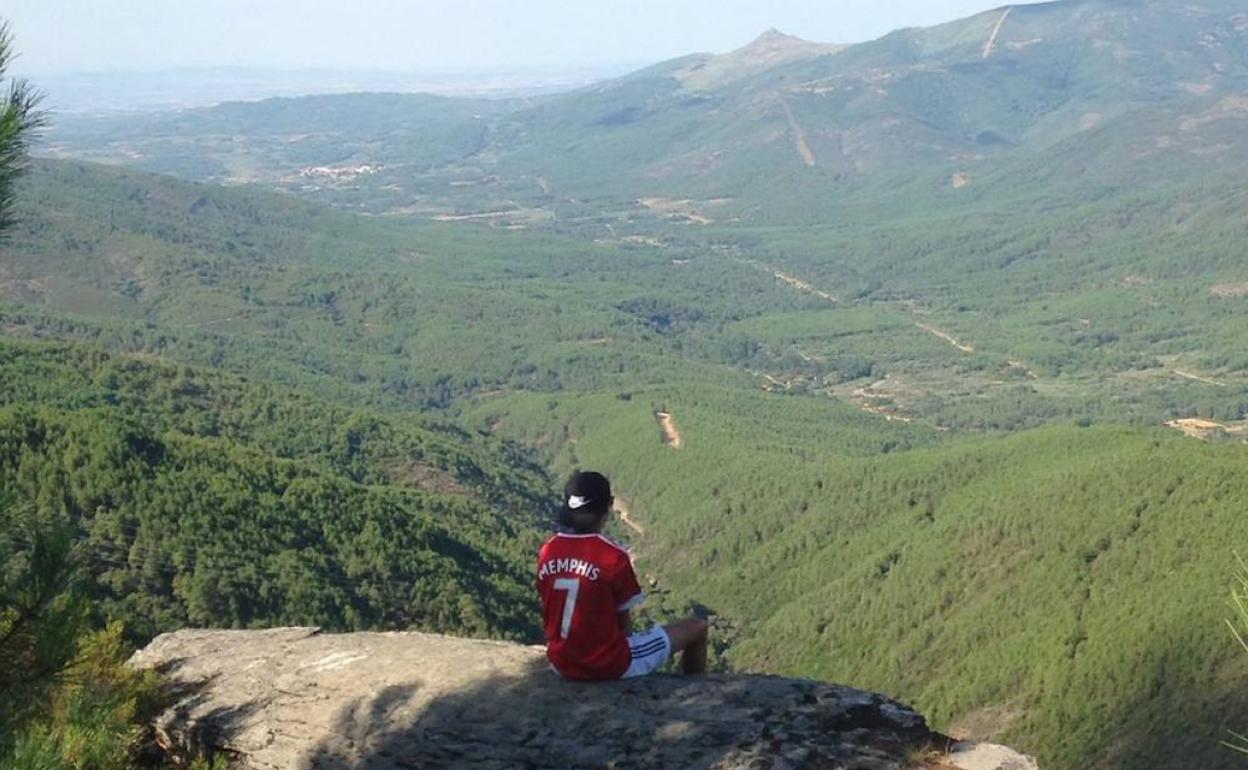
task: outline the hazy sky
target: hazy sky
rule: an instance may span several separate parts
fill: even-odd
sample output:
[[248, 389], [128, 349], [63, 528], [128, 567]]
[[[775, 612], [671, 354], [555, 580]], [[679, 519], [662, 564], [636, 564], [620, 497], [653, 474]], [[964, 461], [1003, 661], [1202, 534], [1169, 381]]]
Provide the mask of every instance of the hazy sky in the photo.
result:
[[898, 27], [934, 24], [997, 7], [1003, 0], [669, 0], [103, 0], [3, 0], [0, 16], [10, 20], [22, 57], [13, 69], [26, 74], [61, 74], [73, 71], [152, 70], [172, 67], [229, 66], [393, 70], [472, 69], [500, 70], [656, 61], [696, 51], [724, 51], [741, 45], [769, 27], [823, 42], [855, 42], [876, 37]]

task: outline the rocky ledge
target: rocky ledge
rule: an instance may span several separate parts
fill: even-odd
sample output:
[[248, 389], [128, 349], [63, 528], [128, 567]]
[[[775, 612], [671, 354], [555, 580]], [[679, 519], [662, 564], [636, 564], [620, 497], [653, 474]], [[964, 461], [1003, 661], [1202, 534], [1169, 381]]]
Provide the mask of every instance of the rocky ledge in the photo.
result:
[[692, 678], [664, 674], [640, 680], [588, 685], [561, 680], [548, 669], [541, 648], [412, 633], [323, 634], [312, 627], [257, 631], [187, 630], [163, 635], [133, 657], [132, 665], [163, 670], [175, 688], [176, 703], [157, 719], [157, 739], [175, 757], [225, 753], [243, 768], [313, 769], [468, 768], [491, 770], [562, 768], [678, 768], [682, 770], [907, 770], [917, 768], [980, 770], [1035, 770], [1031, 760], [998, 746], [954, 744], [929, 730], [920, 714], [887, 698], [845, 687], [777, 677], [720, 675]]

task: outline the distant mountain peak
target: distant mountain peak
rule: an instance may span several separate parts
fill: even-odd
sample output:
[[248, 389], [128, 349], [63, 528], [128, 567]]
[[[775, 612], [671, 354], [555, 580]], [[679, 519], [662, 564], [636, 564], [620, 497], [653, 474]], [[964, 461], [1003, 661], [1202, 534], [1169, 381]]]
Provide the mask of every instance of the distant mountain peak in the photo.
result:
[[765, 31], [751, 42], [744, 47], [745, 49], [782, 44], [812, 45], [811, 41], [808, 41], [796, 36], [785, 33], [775, 27], [771, 27]]
[[772, 27], [744, 46], [725, 54], [714, 56], [677, 74], [678, 78], [688, 87], [699, 89], [709, 88], [764, 71], [772, 67], [799, 60], [813, 58], [842, 50], [844, 46], [812, 42], [783, 32]]
[[839, 47], [812, 42], [796, 36], [785, 33], [772, 26], [748, 44], [727, 55], [755, 53], [753, 54], [773, 54], [796, 53], [803, 54], [812, 53], [817, 55]]

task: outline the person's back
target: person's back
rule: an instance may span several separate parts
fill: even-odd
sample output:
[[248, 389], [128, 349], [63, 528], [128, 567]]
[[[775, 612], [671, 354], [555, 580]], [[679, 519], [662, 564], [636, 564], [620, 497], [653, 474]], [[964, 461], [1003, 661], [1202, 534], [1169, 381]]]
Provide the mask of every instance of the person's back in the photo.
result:
[[655, 626], [646, 632], [631, 633], [631, 610], [645, 600], [626, 550], [599, 534], [613, 503], [608, 480], [600, 474], [587, 472], [574, 474], [565, 491], [565, 502], [560, 515], [561, 531], [550, 538], [542, 548], [538, 558], [537, 585], [543, 608], [543, 625], [549, 659], [556, 672], [570, 679], [605, 680], [641, 676], [655, 671], [677, 651], [683, 651], [682, 668], [687, 673], [699, 673], [705, 668], [707, 624], [702, 618], [691, 618], [666, 626]]
[[539, 557], [538, 581], [544, 612], [544, 628], [551, 662], [562, 675], [577, 679], [613, 679], [622, 677], [632, 663], [627, 632], [618, 621], [618, 614], [639, 604], [643, 596], [637, 583], [627, 553], [600, 534], [558, 533], [545, 544]]

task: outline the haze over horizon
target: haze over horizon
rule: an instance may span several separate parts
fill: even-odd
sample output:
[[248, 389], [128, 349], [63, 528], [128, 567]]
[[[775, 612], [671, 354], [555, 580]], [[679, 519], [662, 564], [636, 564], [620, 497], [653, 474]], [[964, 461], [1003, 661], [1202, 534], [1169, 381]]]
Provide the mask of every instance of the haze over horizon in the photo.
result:
[[852, 43], [872, 39], [898, 28], [936, 24], [1000, 7], [996, 0], [885, 0], [870, 4], [794, 0], [765, 6], [738, 0], [692, 0], [675, 7], [657, 0], [641, 0], [628, 6], [537, 0], [522, 6], [497, 0], [473, 0], [454, 6], [369, 0], [356, 4], [349, 13], [326, 1], [267, 0], [259, 5], [229, 0], [207, 6], [174, 5], [153, 0], [124, 0], [106, 5], [85, 0], [10, 0], [2, 15], [10, 23], [22, 56], [14, 63], [18, 74], [34, 77], [100, 72], [148, 72], [172, 69], [238, 67], [262, 69], [368, 71], [469, 71], [515, 72], [655, 62], [694, 52], [720, 52], [737, 48], [770, 27], [819, 42]]

